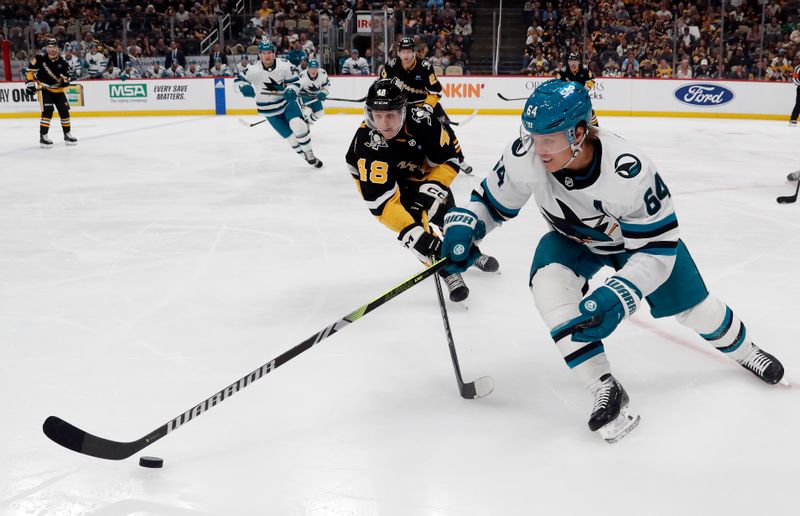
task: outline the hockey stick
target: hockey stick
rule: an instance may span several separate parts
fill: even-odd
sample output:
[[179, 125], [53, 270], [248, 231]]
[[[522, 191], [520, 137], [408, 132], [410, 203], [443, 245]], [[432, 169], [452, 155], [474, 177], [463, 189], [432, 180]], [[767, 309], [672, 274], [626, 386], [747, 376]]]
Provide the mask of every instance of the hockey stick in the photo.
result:
[[253, 123], [251, 123], [241, 118], [237, 120], [243, 125], [247, 127], [252, 127], [258, 125], [267, 121], [267, 119], [265, 118], [257, 122]]
[[478, 114], [478, 110], [476, 107], [470, 115], [469, 115], [464, 119], [458, 122], [452, 121], [451, 120], [450, 125], [458, 126], [462, 126], [462, 127], [469, 123]]
[[777, 197], [776, 201], [780, 204], [787, 204], [796, 202], [798, 198], [798, 194], [800, 191], [800, 177], [797, 179], [797, 183], [795, 191], [793, 195]]
[[426, 269], [416, 274], [370, 302], [361, 306], [287, 351], [248, 374], [161, 426], [135, 441], [127, 442], [113, 441], [90, 434], [55, 416], [48, 417], [43, 424], [43, 430], [46, 436], [58, 444], [79, 453], [109, 460], [119, 460], [127, 458], [157, 441], [186, 423], [198, 417], [212, 407], [221, 403], [238, 392], [343, 328], [359, 319], [443, 268], [448, 263], [448, 259], [440, 259]]
[[[492, 378], [488, 376], [481, 377], [472, 382], [464, 383], [451, 329], [443, 294], [443, 290], [437, 273], [434, 278], [445, 333], [460, 395], [466, 399], [473, 399], [485, 397], [492, 393], [494, 388], [494, 382]], [[426, 213], [423, 211], [422, 218], [423, 227], [426, 231], [430, 231]]]
[[500, 98], [505, 101], [517, 101], [526, 100], [530, 97], [509, 98], [505, 97], [505, 96], [498, 92], [497, 94], [499, 98]]
[[473, 399], [486, 397], [493, 392], [494, 386], [494, 382], [491, 377], [485, 376], [478, 378], [474, 381], [465, 383], [463, 380], [457, 355], [447, 312], [443, 295], [443, 291], [438, 274], [434, 276], [437, 292], [439, 305], [450, 354], [460, 394], [464, 399]]
[[337, 101], [345, 102], [360, 103], [365, 101], [367, 97], [363, 97], [359, 99], [351, 99], [341, 98], [331, 97], [327, 97], [326, 100]]

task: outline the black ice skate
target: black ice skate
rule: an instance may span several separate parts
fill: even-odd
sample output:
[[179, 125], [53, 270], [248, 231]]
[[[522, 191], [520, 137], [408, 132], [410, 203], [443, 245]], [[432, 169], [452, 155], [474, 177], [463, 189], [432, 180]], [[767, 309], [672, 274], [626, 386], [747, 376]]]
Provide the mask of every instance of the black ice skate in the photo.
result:
[[449, 297], [452, 302], [460, 302], [466, 299], [469, 295], [469, 291], [460, 274], [456, 273], [453, 274], [439, 273], [447, 286], [449, 291]]
[[750, 352], [743, 358], [736, 361], [763, 381], [769, 384], [776, 384], [782, 380], [784, 373], [784, 369], [781, 363], [775, 357], [759, 348], [753, 344]]
[[53, 146], [53, 142], [49, 138], [47, 135], [40, 135], [40, 147], [43, 148], [52, 148]]
[[78, 140], [70, 133], [72, 132], [68, 132], [64, 134], [64, 141], [66, 145], [70, 146], [77, 145]]
[[308, 153], [304, 155], [304, 158], [309, 165], [311, 165], [316, 168], [320, 168], [323, 166], [323, 162], [319, 159], [315, 157], [313, 153]]
[[628, 396], [622, 385], [608, 372], [588, 388], [594, 397], [594, 404], [588, 424], [591, 431], [596, 431], [609, 443], [615, 443], [621, 439], [637, 426], [640, 421], [640, 416], [630, 408]]
[[481, 254], [481, 256], [475, 261], [474, 265], [482, 271], [487, 272], [497, 272], [499, 269], [499, 263], [497, 259], [491, 256], [485, 254]]

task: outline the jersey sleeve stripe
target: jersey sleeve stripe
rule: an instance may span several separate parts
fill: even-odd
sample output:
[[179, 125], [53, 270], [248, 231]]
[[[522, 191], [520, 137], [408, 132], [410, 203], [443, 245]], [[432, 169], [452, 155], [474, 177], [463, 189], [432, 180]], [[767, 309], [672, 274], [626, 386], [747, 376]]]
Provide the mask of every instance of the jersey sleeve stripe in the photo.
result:
[[632, 224], [620, 221], [620, 226], [623, 236], [627, 238], [652, 238], [663, 234], [678, 227], [677, 216], [673, 213], [668, 216], [658, 221], [646, 224]]
[[398, 192], [398, 188], [396, 183], [393, 188], [380, 196], [376, 200], [371, 200], [365, 199], [368, 207], [371, 211], [378, 211], [378, 215], [382, 211], [381, 207]]
[[640, 248], [634, 249], [625, 249], [630, 252], [644, 252], [650, 254], [664, 256], [675, 256], [677, 253], [678, 241], [658, 241], [656, 242], [650, 242]]
[[504, 217], [497, 210], [492, 207], [488, 200], [487, 201], [481, 192], [473, 191], [470, 198], [470, 201], [479, 203], [485, 207], [491, 217], [494, 221], [499, 223], [508, 219]]
[[520, 210], [518, 209], [512, 209], [504, 207], [503, 205], [494, 198], [488, 188], [488, 185], [485, 178], [481, 184], [482, 188], [485, 198], [490, 204], [493, 209], [494, 209], [506, 219], [512, 218], [518, 215]]

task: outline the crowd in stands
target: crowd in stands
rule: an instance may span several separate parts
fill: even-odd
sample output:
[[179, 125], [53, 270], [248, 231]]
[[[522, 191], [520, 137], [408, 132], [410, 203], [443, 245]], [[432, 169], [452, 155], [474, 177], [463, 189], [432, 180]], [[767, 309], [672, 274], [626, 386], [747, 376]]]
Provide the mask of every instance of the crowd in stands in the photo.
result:
[[554, 1], [527, 0], [523, 9], [523, 16], [528, 26], [522, 62], [522, 72], [531, 75], [550, 75], [564, 66], [568, 53], [576, 52], [584, 56], [584, 63], [596, 76], [617, 77], [762, 79], [774, 81], [790, 81], [793, 63], [800, 63], [800, 3], [796, 0], [768, 0], [764, 8], [766, 24], [761, 34], [762, 6], [759, 0], [727, 0], [722, 11], [721, 3], [702, 0], [696, 2], [588, 0], [588, 12], [584, 3], [576, 0]]

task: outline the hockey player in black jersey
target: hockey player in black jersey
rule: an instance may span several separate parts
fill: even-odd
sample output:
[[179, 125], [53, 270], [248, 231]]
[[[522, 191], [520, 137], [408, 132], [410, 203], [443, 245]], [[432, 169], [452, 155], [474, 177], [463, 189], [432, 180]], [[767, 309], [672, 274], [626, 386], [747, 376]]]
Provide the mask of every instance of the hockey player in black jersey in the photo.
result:
[[[416, 57], [416, 45], [411, 37], [403, 37], [398, 44], [398, 58], [390, 59], [381, 71], [381, 78], [396, 78], [407, 97], [408, 104], [426, 109], [441, 122], [450, 125], [450, 119], [440, 103], [442, 88], [429, 61]], [[461, 171], [471, 175], [472, 167], [464, 162], [463, 157], [460, 162]]]
[[[441, 242], [438, 236], [426, 230], [424, 218], [437, 227], [442, 228], [444, 213], [455, 204], [449, 187], [459, 171], [461, 148], [456, 135], [449, 126], [443, 124], [428, 111], [418, 106], [407, 106], [406, 95], [397, 79], [379, 79], [370, 88], [367, 96], [364, 121], [356, 132], [345, 158], [360, 193], [374, 216], [383, 224], [398, 234], [398, 240], [425, 264], [431, 256], [438, 256]], [[442, 273], [453, 302], [463, 301], [470, 293], [459, 274]], [[475, 264], [481, 271], [496, 272], [499, 267], [497, 260], [487, 255], [482, 255]]]
[[[53, 143], [48, 137], [50, 123], [54, 110], [58, 110], [64, 136], [64, 140], [67, 145], [77, 145], [77, 140], [71, 133], [71, 124], [69, 114], [69, 106], [66, 96], [65, 91], [70, 82], [69, 75], [69, 65], [65, 59], [60, 56], [58, 45], [56, 39], [48, 39], [46, 43], [46, 50], [44, 54], [38, 54], [31, 59], [26, 75], [26, 92], [30, 95], [40, 94], [39, 99], [42, 109], [40, 124], [40, 145], [44, 148], [51, 148]], [[41, 88], [37, 89], [36, 81]]]
[[[580, 54], [573, 52], [568, 55], [568, 66], [556, 72], [556, 78], [566, 82], [576, 82], [582, 85], [589, 91], [595, 87], [595, 78], [592, 72], [586, 67], [581, 65]], [[594, 109], [592, 109], [591, 116], [591, 124], [595, 126], [600, 126]]]

